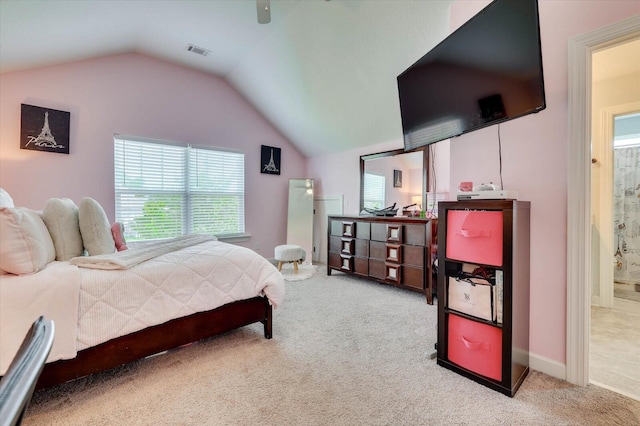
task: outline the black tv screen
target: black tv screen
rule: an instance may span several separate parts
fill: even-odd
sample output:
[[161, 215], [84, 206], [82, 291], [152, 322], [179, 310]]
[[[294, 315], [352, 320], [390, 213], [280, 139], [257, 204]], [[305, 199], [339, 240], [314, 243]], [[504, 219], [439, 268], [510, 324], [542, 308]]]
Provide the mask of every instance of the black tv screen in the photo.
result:
[[404, 139], [405, 150], [410, 150], [482, 128], [543, 110], [546, 106], [545, 99], [539, 25], [538, 5], [536, 0], [495, 0], [397, 77]]

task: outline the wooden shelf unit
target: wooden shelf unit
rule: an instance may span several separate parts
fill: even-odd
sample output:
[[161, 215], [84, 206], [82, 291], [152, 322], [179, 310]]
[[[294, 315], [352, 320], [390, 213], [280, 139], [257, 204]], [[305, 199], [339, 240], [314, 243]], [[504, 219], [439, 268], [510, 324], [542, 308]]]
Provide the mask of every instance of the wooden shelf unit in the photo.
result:
[[[510, 397], [514, 395], [529, 371], [530, 216], [530, 203], [525, 201], [505, 200], [469, 200], [465, 201], [439, 203], [439, 228], [440, 242], [438, 250], [438, 329], [437, 360], [438, 364]], [[491, 294], [497, 291], [496, 296], [491, 303], [494, 315], [482, 318], [464, 310], [450, 308], [449, 286], [457, 284], [452, 281], [477, 265], [476, 273], [494, 274], [494, 280], [489, 279]], [[493, 230], [486, 224], [496, 219]], [[473, 283], [469, 291], [476, 291]], [[491, 238], [495, 244], [489, 248]], [[467, 298], [475, 296], [463, 294]]]

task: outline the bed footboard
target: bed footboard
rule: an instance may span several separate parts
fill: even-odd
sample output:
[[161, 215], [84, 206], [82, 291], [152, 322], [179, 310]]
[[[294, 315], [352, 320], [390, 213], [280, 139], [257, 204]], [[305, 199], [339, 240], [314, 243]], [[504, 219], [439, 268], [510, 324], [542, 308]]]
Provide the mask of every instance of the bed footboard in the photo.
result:
[[255, 297], [250, 299], [233, 302], [210, 311], [193, 314], [189, 316], [176, 319], [129, 334], [80, 351], [74, 359], [57, 361], [46, 365], [37, 384], [36, 389], [49, 387], [121, 365], [155, 354], [260, 321], [264, 326], [264, 334], [267, 339], [272, 338], [272, 308], [266, 297]]

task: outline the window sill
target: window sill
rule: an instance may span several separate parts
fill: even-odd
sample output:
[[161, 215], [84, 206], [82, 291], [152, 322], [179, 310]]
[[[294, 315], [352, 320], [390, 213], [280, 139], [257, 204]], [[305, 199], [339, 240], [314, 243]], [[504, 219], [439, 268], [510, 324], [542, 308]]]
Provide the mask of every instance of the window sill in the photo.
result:
[[223, 235], [217, 236], [218, 240], [223, 242], [230, 243], [245, 242], [250, 240], [251, 236], [251, 234], [244, 233], [244, 234]]

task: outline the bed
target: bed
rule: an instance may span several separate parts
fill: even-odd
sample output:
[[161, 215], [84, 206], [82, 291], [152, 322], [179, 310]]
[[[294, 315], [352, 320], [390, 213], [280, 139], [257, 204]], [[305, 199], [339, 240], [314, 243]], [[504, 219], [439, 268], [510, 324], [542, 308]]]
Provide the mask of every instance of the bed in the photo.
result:
[[[284, 298], [283, 277], [268, 260], [249, 249], [219, 241], [215, 237], [198, 235], [187, 236], [164, 241], [141, 244], [128, 250], [87, 256], [76, 256], [64, 261], [50, 260], [50, 254], [39, 270], [25, 274], [7, 273], [7, 259], [17, 250], [7, 251], [7, 214], [10, 209], [0, 208], [2, 253], [0, 283], [0, 375], [4, 373], [31, 323], [42, 314], [55, 322], [56, 339], [38, 384], [38, 388], [48, 387], [114, 367], [253, 323], [262, 323], [265, 338], [272, 337], [272, 309], [278, 306]], [[38, 242], [47, 237], [35, 232]], [[37, 218], [29, 211], [30, 220], [37, 222]]]

